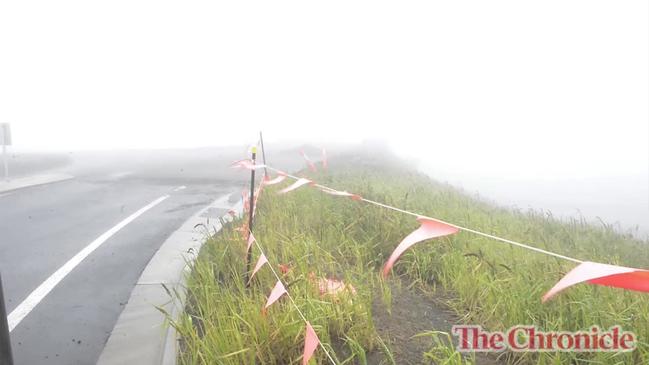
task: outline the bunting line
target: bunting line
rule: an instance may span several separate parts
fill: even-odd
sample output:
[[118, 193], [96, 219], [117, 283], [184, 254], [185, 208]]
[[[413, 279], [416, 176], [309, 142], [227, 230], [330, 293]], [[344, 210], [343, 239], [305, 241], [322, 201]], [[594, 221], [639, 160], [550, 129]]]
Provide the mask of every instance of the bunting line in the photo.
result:
[[[476, 234], [488, 238], [506, 243], [540, 253], [576, 263], [583, 263], [584, 261], [574, 258], [549, 251], [545, 250], [519, 242], [496, 236], [472, 229], [457, 225], [438, 219], [415, 213], [375, 201], [361, 197], [359, 200], [371, 204], [395, 211], [413, 216], [417, 218], [424, 218], [436, 221], [440, 223], [448, 225], [464, 231]], [[336, 191], [338, 190], [316, 183], [310, 185], [323, 189]], [[302, 179], [296, 176], [282, 172], [282, 173], [291, 178], [297, 180]], [[280, 170], [267, 165], [268, 169], [279, 173]]]
[[[282, 295], [285, 293], [292, 305], [305, 323], [310, 326], [309, 322], [292, 297], [283, 284], [281, 278], [270, 263], [266, 266], [268, 266], [273, 274], [277, 280], [277, 284], [273, 290], [273, 293], [279, 284], [284, 289], [284, 293], [283, 291]], [[336, 365], [335, 361], [327, 349], [322, 344], [319, 340], [316, 334], [316, 339], [318, 339], [318, 343], [326, 355], [330, 362], [334, 365]], [[254, 239], [254, 244], [260, 252], [260, 254], [266, 257], [265, 253], [258, 241]], [[305, 351], [310, 348], [306, 346], [308, 337], [305, 337]], [[308, 332], [305, 336], [309, 336]], [[269, 304], [267, 304], [266, 309]]]
[[[383, 276], [387, 277], [393, 265], [404, 252], [416, 243], [433, 238], [455, 234], [460, 230], [529, 250], [538, 253], [579, 264], [569, 272], [543, 296], [542, 302], [546, 302], [558, 293], [571, 286], [586, 282], [592, 284], [626, 289], [636, 291], [649, 292], [649, 270], [639, 269], [584, 261], [571, 257], [512, 240], [415, 213], [379, 202], [364, 198], [359, 195], [334, 189], [314, 182], [308, 179], [295, 176], [267, 165], [265, 166], [270, 170], [275, 172], [279, 175], [270, 182], [278, 183], [289, 177], [296, 180], [292, 185], [279, 191], [281, 195], [308, 184], [330, 195], [348, 197], [354, 200], [361, 201], [387, 209], [416, 217], [421, 226], [406, 237], [402, 241], [395, 249], [383, 268]], [[269, 267], [278, 281], [270, 296], [276, 296], [267, 306], [271, 304], [285, 293], [293, 305], [307, 325], [307, 332], [305, 338], [305, 364], [317, 347], [309, 348], [310, 353], [307, 359], [307, 342], [313, 341], [313, 336], [309, 333], [310, 325], [290, 295], [285, 289], [280, 278], [270, 264]], [[253, 237], [248, 243], [248, 251], [254, 241], [262, 254], [252, 275], [263, 265], [262, 260], [265, 256], [259, 244]], [[326, 153], [323, 148], [323, 170], [327, 167]], [[302, 152], [303, 156], [310, 166], [315, 168], [315, 164]], [[233, 163], [249, 168], [243, 160]], [[336, 363], [323, 346], [321, 346], [334, 365]], [[322, 345], [317, 338], [314, 331], [315, 340]]]

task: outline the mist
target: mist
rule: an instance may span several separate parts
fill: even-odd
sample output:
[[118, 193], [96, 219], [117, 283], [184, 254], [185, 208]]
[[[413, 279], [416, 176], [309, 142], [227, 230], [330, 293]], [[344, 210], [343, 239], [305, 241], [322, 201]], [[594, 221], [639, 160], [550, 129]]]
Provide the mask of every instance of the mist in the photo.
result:
[[103, 4], [55, 2], [4, 2], [0, 7], [0, 122], [11, 122], [15, 144], [9, 150], [14, 157], [40, 153], [84, 161], [83, 166], [100, 165], [124, 151], [157, 150], [141, 161], [159, 161], [160, 150], [195, 150], [196, 161], [209, 161], [209, 156], [197, 149], [233, 146], [244, 155], [246, 146], [256, 143], [261, 129], [268, 144], [281, 151], [302, 145], [331, 148], [374, 140], [384, 141], [397, 155], [417, 164], [423, 172], [502, 205], [551, 211], [558, 216], [581, 216], [619, 224], [624, 231], [639, 226], [636, 235], [649, 235], [649, 3], [641, 2], [584, 1], [431, 3], [331, 2], [324, 4], [284, 3], [175, 3], [117, 1]]

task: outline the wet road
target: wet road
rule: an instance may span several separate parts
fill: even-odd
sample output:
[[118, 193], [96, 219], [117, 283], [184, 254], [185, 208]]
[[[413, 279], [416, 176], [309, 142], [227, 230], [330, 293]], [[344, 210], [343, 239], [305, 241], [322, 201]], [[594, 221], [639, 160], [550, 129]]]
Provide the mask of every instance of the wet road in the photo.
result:
[[126, 173], [100, 174], [78, 177], [72, 180], [18, 190], [0, 196], [0, 263], [9, 317], [15, 364], [95, 364], [109, 335], [141, 272], [163, 241], [188, 218], [219, 196], [241, 190], [240, 184], [224, 182], [213, 184], [189, 181], [183, 186], [177, 181], [161, 180], [144, 176], [133, 177]]

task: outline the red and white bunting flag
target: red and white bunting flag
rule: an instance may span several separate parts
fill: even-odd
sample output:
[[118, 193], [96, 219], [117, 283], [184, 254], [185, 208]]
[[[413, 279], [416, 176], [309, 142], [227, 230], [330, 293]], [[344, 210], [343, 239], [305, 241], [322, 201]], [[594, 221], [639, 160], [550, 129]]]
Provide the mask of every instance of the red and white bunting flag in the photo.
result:
[[242, 192], [242, 194], [243, 208], [244, 212], [248, 212], [250, 207], [249, 195], [248, 191], [244, 189]]
[[347, 292], [355, 295], [357, 293], [355, 288], [350, 284], [346, 284], [342, 281], [334, 279], [328, 278], [320, 278], [318, 281], [318, 288], [321, 295], [326, 295], [337, 296], [340, 294]]
[[243, 160], [238, 160], [231, 163], [230, 166], [230, 167], [234, 168], [238, 168], [243, 167], [240, 165], [248, 164], [252, 163], [250, 159], [241, 159]]
[[322, 148], [322, 168], [325, 170], [327, 170], [328, 166], [328, 163], [327, 156], [325, 148]]
[[283, 175], [279, 174], [278, 176], [273, 179], [270, 179], [263, 181], [264, 186], [265, 185], [272, 185], [277, 184], [285, 180], [286, 179], [286, 175]]
[[262, 253], [260, 257], [259, 257], [248, 282], [250, 283], [250, 282], [255, 275], [261, 268], [263, 265], [268, 263], [268, 261], [265, 255]]
[[266, 165], [262, 164], [255, 164], [252, 160], [246, 159], [243, 160], [236, 161], [231, 164], [232, 169], [233, 168], [246, 168], [244, 169], [254, 170], [266, 167]]
[[246, 252], [247, 254], [250, 250], [253, 244], [256, 240], [252, 232], [249, 232], [248, 238], [247, 241], [247, 245]]
[[248, 222], [244, 220], [241, 226], [239, 227], [234, 228], [235, 231], [239, 232], [240, 236], [241, 234], [242, 239], [247, 239], [248, 237], [249, 230], [248, 229]]
[[255, 200], [255, 205], [257, 205], [257, 201], [258, 201], [261, 194], [263, 190], [263, 184], [260, 184], [258, 188], [256, 189], [255, 193], [255, 197], [254, 202]]
[[258, 201], [263, 190], [263, 185], [264, 187], [263, 181], [262, 181], [255, 193], [253, 210], [252, 214], [254, 218], [257, 209]]
[[266, 309], [271, 305], [276, 302], [279, 298], [287, 292], [284, 286], [281, 281], [277, 281], [276, 285], [275, 286], [272, 290], [269, 296], [266, 304], [264, 308], [265, 309]]
[[255, 170], [259, 169], [266, 168], [266, 165], [264, 164], [258, 164], [254, 165], [246, 166], [244, 167], [250, 170]]
[[317, 169], [315, 165], [312, 160], [308, 157], [304, 151], [300, 151], [301, 154], [307, 163], [309, 167], [312, 172], [317, 172]]
[[454, 234], [458, 232], [458, 228], [435, 220], [422, 217], [418, 217], [416, 221], [420, 222], [421, 226], [406, 237], [403, 240], [395, 249], [385, 264], [383, 270], [383, 276], [387, 277], [393, 265], [404, 252], [416, 243], [433, 238], [441, 237]]
[[587, 282], [591, 284], [627, 289], [636, 291], [649, 292], [649, 271], [640, 269], [612, 265], [589, 262], [583, 262], [569, 272], [552, 288], [543, 296], [542, 302], [545, 302], [563, 290], [569, 287], [580, 283]]
[[279, 191], [278, 193], [280, 194], [284, 194], [294, 190], [304, 185], [313, 183], [311, 180], [303, 178], [298, 179], [298, 180], [288, 187]]
[[340, 191], [332, 189], [325, 188], [321, 188], [321, 192], [322, 191], [328, 194], [336, 196], [350, 197], [352, 200], [356, 200], [357, 201], [362, 200], [362, 197], [360, 195], [354, 194], [344, 191]]
[[312, 357], [320, 342], [317, 335], [312, 327], [307, 320], [306, 325], [305, 340], [304, 347], [302, 363], [304, 365], [308, 364], [309, 361]]

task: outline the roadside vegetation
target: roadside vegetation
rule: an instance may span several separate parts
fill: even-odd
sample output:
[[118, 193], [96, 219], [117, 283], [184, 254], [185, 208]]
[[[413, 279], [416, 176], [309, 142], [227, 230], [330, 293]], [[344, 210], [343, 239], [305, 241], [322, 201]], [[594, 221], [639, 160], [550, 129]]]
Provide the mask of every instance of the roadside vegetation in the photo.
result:
[[[418, 244], [401, 257], [388, 280], [381, 279], [380, 268], [397, 244], [419, 225], [412, 217], [341, 197], [330, 196], [307, 186], [280, 197], [275, 192], [285, 184], [266, 188], [261, 196], [254, 226], [255, 235], [274, 269], [281, 274], [290, 294], [311, 323], [323, 344], [340, 364], [475, 363], [548, 364], [576, 363], [629, 364], [649, 363], [649, 294], [582, 284], [569, 289], [544, 305], [540, 297], [575, 265], [465, 232]], [[180, 364], [300, 364], [304, 337], [304, 323], [285, 295], [265, 313], [261, 311], [276, 280], [266, 266], [256, 275], [248, 289], [245, 285], [245, 240], [235, 228], [242, 223], [237, 221], [206, 241], [189, 278], [186, 312], [174, 325], [181, 336]], [[649, 267], [647, 244], [604, 224], [594, 225], [579, 219], [560, 221], [547, 212], [502, 209], [433, 180], [389, 156], [375, 157], [349, 155], [330, 162], [329, 170], [308, 176], [325, 185], [398, 207], [585, 260], [643, 268]], [[461, 355], [454, 350], [456, 339], [449, 336], [450, 325], [457, 323], [478, 324], [491, 331], [503, 331], [517, 324], [533, 324], [544, 330], [585, 330], [594, 324], [606, 329], [616, 324], [635, 332], [640, 342], [636, 351], [628, 353], [507, 353], [496, 355]], [[317, 278], [336, 278], [355, 288], [334, 296], [319, 293]], [[317, 350], [313, 362], [329, 364], [321, 348]], [[253, 265], [260, 251], [253, 246]]]

